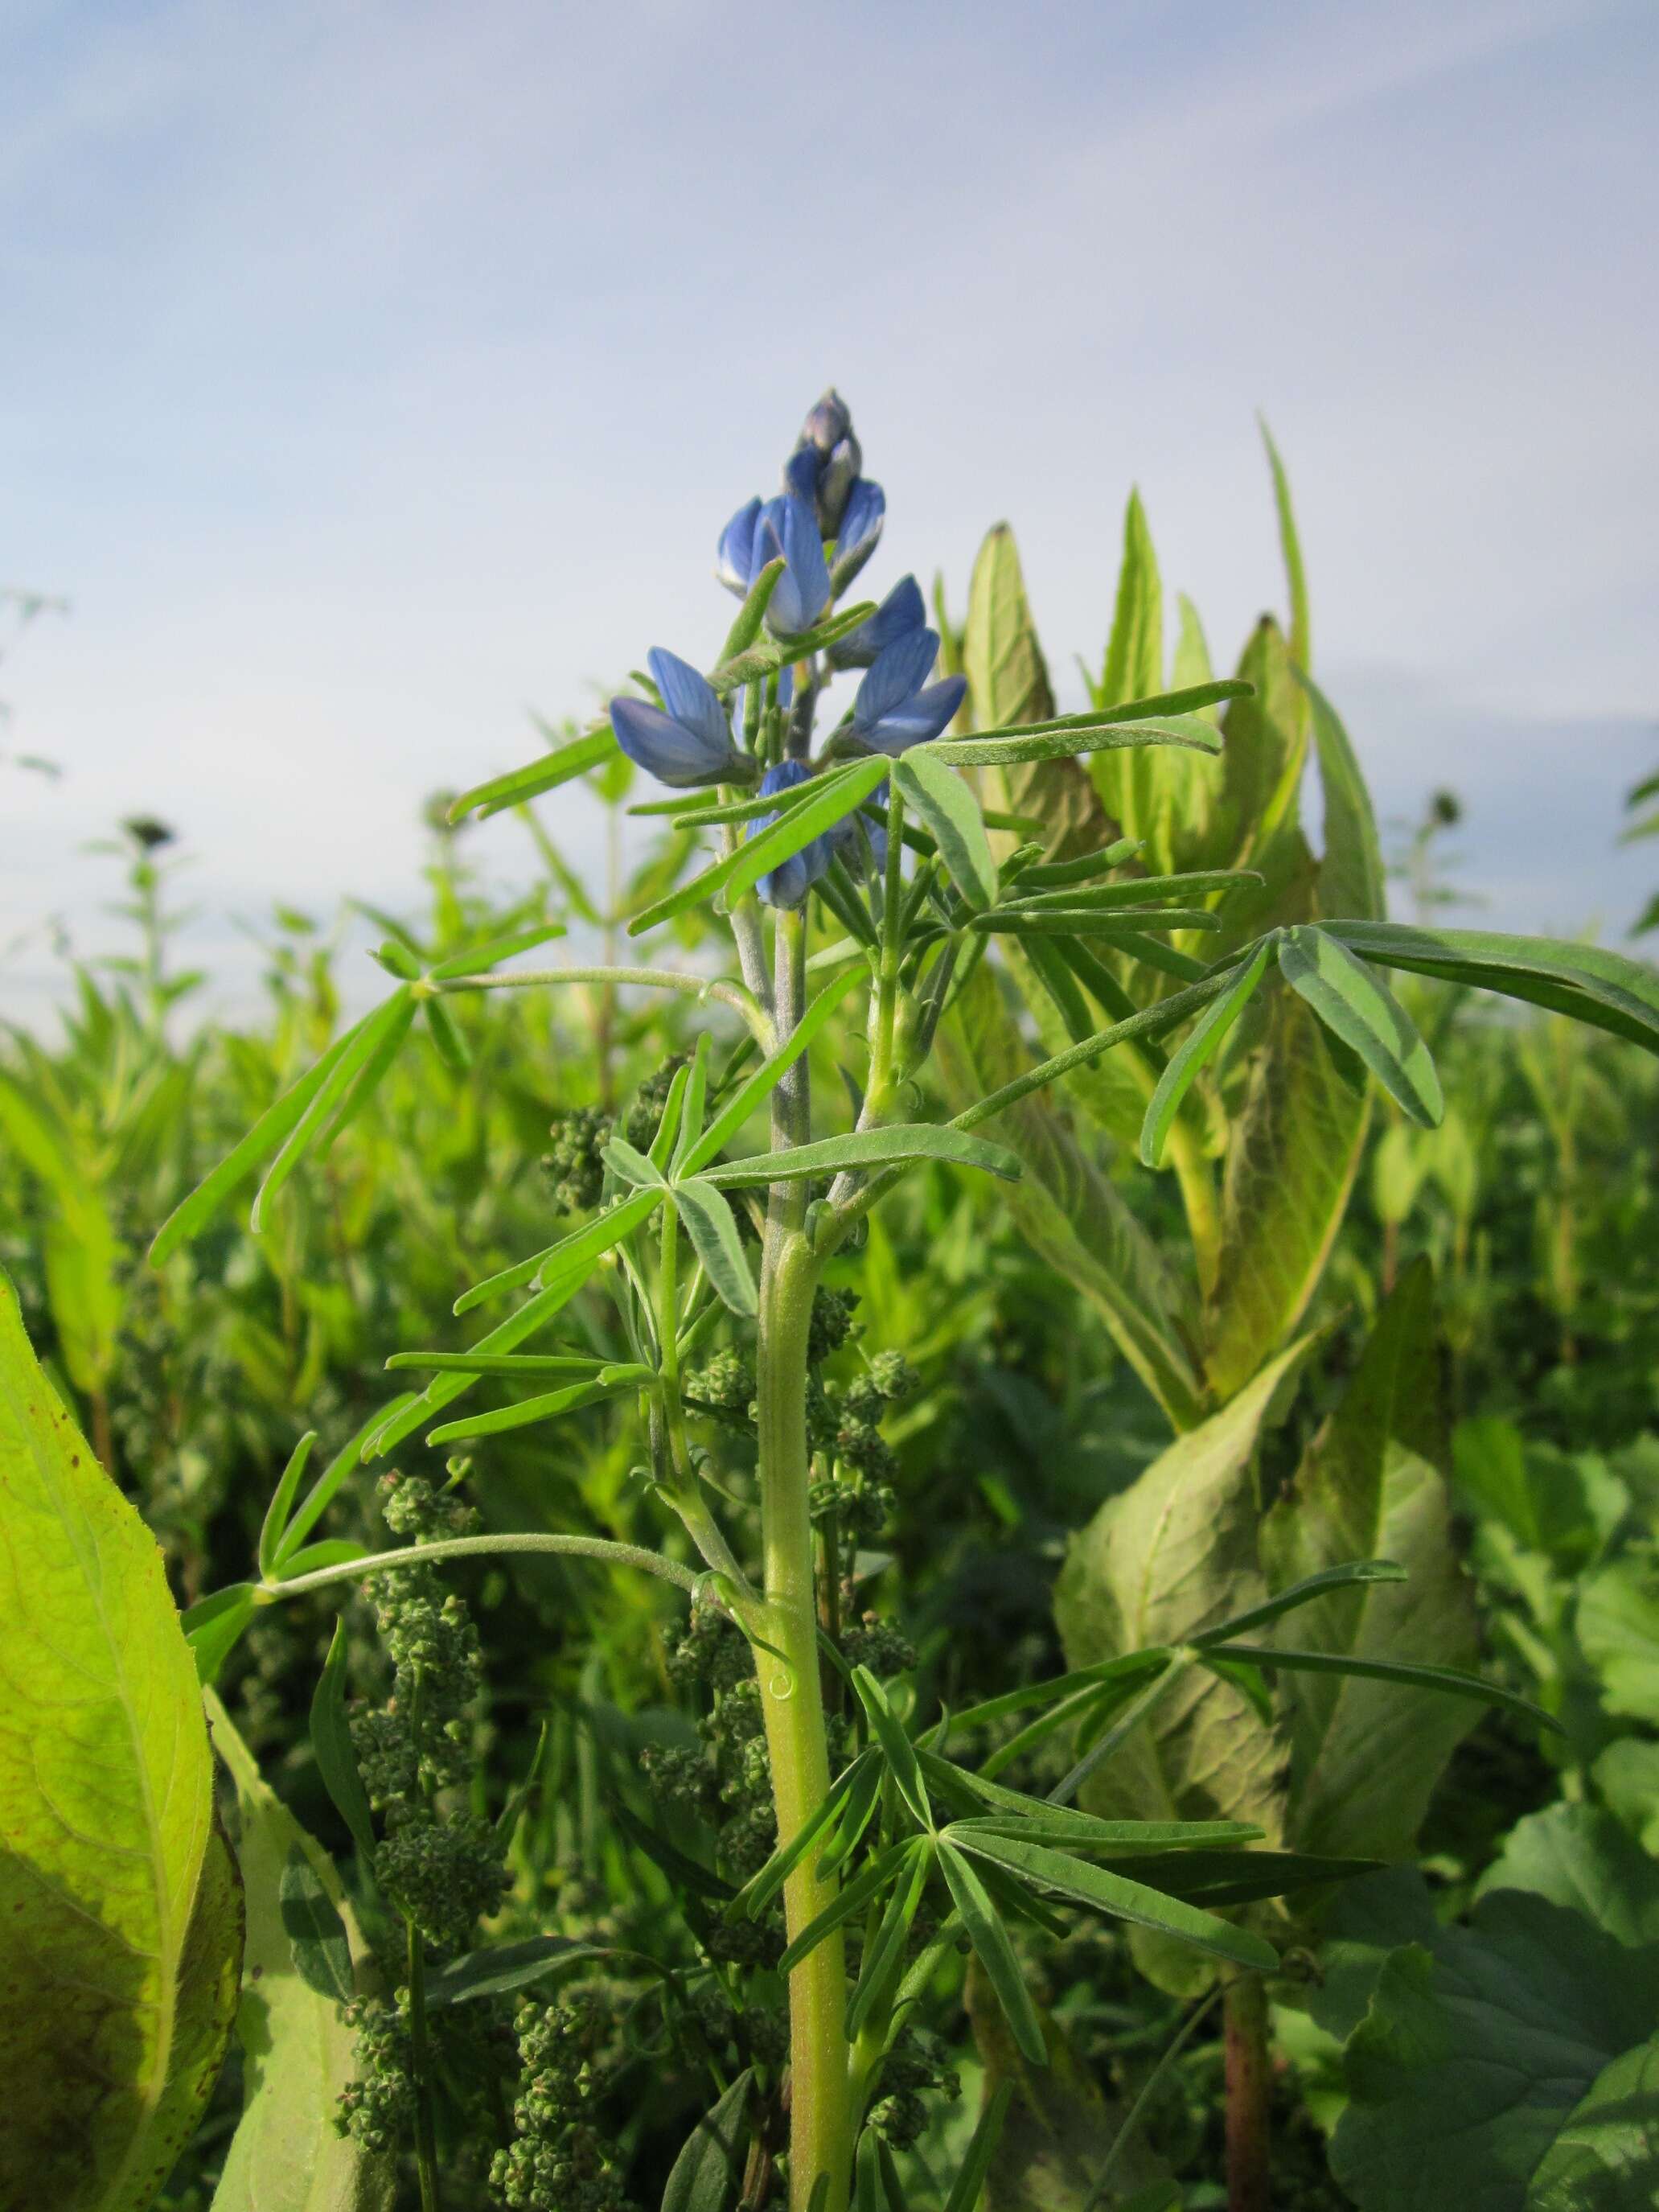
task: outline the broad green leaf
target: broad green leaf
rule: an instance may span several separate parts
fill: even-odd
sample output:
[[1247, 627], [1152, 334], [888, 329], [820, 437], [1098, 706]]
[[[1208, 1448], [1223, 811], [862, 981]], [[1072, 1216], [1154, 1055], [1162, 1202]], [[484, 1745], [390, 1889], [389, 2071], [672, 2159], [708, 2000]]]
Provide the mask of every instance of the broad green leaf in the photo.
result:
[[741, 1316], [753, 1318], [758, 1311], [758, 1301], [752, 1274], [732, 1208], [711, 1178], [690, 1177], [676, 1184], [673, 1195], [690, 1238], [710, 1283], [728, 1309]]
[[974, 1824], [946, 1829], [941, 1839], [1003, 1867], [1020, 1878], [1133, 1924], [1146, 1927], [1236, 1965], [1270, 1972], [1278, 1968], [1278, 1954], [1258, 1936], [1140, 1882], [1018, 1836], [999, 1835]]
[[1331, 2143], [1333, 2173], [1364, 2212], [1526, 2212], [1528, 2191], [1558, 2138], [1608, 2063], [1651, 2035], [1659, 1948], [1627, 1949], [1581, 1916], [1545, 1899], [1506, 1890], [1480, 1899], [1468, 1928], [1435, 1929], [1431, 1915], [1419, 1941], [1386, 1954], [1364, 2016], [1348, 2040], [1343, 2063], [1349, 2100]]
[[[1006, 1200], [1022, 1234], [1038, 1256], [1075, 1285], [1103, 1316], [1123, 1354], [1177, 1427], [1188, 1427], [1198, 1416], [1203, 1393], [1190, 1348], [1197, 1328], [1186, 1294], [1170, 1272], [1158, 1249], [1118, 1192], [1079, 1146], [1061, 1109], [1050, 1100], [1031, 1094], [1005, 1110], [991, 1127], [1022, 1162], [1024, 1172]], [[952, 1107], [966, 1109], [1025, 1071], [1030, 1060], [996, 976], [981, 964], [939, 1029], [935, 1062]]]
[[709, 1170], [706, 1181], [722, 1188], [741, 1188], [927, 1160], [981, 1170], [1013, 1182], [1022, 1173], [1019, 1159], [1005, 1146], [944, 1125], [908, 1124], [859, 1131], [779, 1152], [742, 1159]]
[[[1054, 717], [1054, 697], [1028, 605], [1015, 541], [1007, 524], [999, 524], [987, 536], [977, 556], [971, 580], [962, 669], [969, 684], [965, 722], [981, 730], [1047, 722]], [[1077, 760], [1064, 759], [1009, 764], [983, 773], [981, 789], [991, 800], [1004, 799], [1012, 811], [1038, 820], [1047, 850], [1054, 856], [1097, 850], [1111, 835], [1085, 769]]]
[[280, 1920], [291, 1948], [293, 1966], [309, 1988], [340, 2004], [349, 2002], [356, 1990], [349, 1943], [344, 1921], [314, 1866], [296, 1843], [282, 1869], [279, 1887]]
[[1304, 675], [1302, 680], [1310, 704], [1313, 738], [1323, 803], [1323, 851], [1319, 866], [1316, 896], [1319, 915], [1381, 921], [1386, 913], [1385, 872], [1370, 794], [1345, 727], [1323, 694]]
[[923, 822], [934, 838], [950, 878], [971, 906], [981, 909], [994, 905], [999, 894], [999, 874], [978, 804], [960, 775], [918, 749], [894, 762], [892, 781], [908, 805]]
[[1638, 1845], [1612, 1814], [1596, 1806], [1559, 1801], [1522, 1819], [1509, 1832], [1498, 1856], [1480, 1879], [1478, 1897], [1501, 1891], [1525, 1890], [1575, 1911], [1631, 1949], [1659, 1943], [1659, 1862]]
[[123, 1316], [122, 1252], [98, 1170], [77, 1152], [74, 1131], [64, 1116], [53, 1122], [16, 1084], [0, 1075], [0, 1131], [50, 1197], [51, 1206], [41, 1235], [48, 1302], [64, 1369], [76, 1390], [88, 1395], [103, 1392], [108, 1385]]
[[939, 1862], [975, 1954], [989, 1983], [1021, 2055], [1034, 2065], [1045, 2065], [1048, 2055], [1042, 2027], [1008, 1934], [981, 1878], [962, 1852], [942, 1840], [938, 1846]]
[[[1395, 1659], [1468, 1670], [1480, 1649], [1472, 1589], [1456, 1559], [1446, 1486], [1449, 1448], [1431, 1269], [1424, 1260], [1407, 1267], [1378, 1316], [1340, 1404], [1310, 1444], [1297, 1474], [1261, 1523], [1261, 1557], [1276, 1598], [1358, 1558], [1396, 1561], [1407, 1577], [1334, 1589], [1297, 1607], [1282, 1629], [1285, 1641], [1319, 1652], [1363, 1659]], [[1460, 1701], [1383, 1680], [1300, 1674], [1282, 1679], [1291, 1692], [1293, 1842], [1308, 1850], [1399, 1858], [1409, 1856], [1438, 1774], [1475, 1717]]]
[[[1056, 1587], [1055, 1616], [1068, 1660], [1083, 1667], [1156, 1645], [1173, 1646], [1263, 1601], [1269, 1594], [1256, 1559], [1257, 1508], [1252, 1474], [1261, 1437], [1282, 1407], [1311, 1345], [1305, 1340], [1276, 1358], [1230, 1404], [1172, 1443], [1133, 1485], [1106, 1504], [1072, 1543]], [[1289, 1749], [1240, 1690], [1200, 1669], [1188, 1669], [1088, 1786], [1085, 1808], [1108, 1818], [1231, 1820], [1254, 1824], [1273, 1843], [1282, 1835], [1284, 1773]]]
[[353, 1085], [386, 1064], [386, 1047], [395, 1050], [413, 1020], [416, 1005], [406, 986], [387, 1000], [348, 1034], [344, 1048], [331, 1064], [287, 1135], [261, 1182], [250, 1217], [250, 1227], [256, 1235], [263, 1229], [267, 1208], [307, 1152], [320, 1141], [325, 1149], [325, 1126], [338, 1109], [354, 1111], [363, 1101]]
[[376, 1845], [371, 1808], [352, 1743], [346, 1705], [347, 1641], [343, 1620], [337, 1622], [326, 1661], [312, 1698], [309, 1728], [312, 1747], [325, 1788], [352, 1837], [365, 1869], [373, 1866]]
[[[1118, 2185], [1126, 2191], [1149, 2183], [1163, 2168], [1139, 2131], [1120, 2146], [1127, 2107], [1103, 2095], [1095, 2066], [1081, 2061], [1063, 2024], [1037, 2006], [1036, 2015], [1047, 2057], [1033, 2063], [1018, 2050], [984, 1971], [973, 1960], [965, 1977], [964, 2000], [975, 2043], [984, 2064], [987, 2102], [981, 2126], [1000, 2101], [1006, 2101], [1006, 2118], [982, 2185], [982, 2212], [1080, 2212], [1091, 2204], [1107, 2158], [1116, 2158], [1113, 2171]], [[1115, 2191], [1109, 2201], [1115, 2212], [1121, 2202]]]
[[752, 2084], [751, 2069], [746, 2069], [735, 2078], [713, 2108], [700, 2120], [676, 2160], [665, 2188], [660, 2212], [726, 2212], [741, 2172], [741, 2158], [749, 2130], [748, 2110]]
[[710, 1164], [806, 1049], [864, 973], [857, 968], [832, 980], [811, 1002], [789, 1037], [739, 1085], [678, 1166], [677, 1173], [683, 1176], [695, 1176]]
[[[366, 2157], [359, 2143], [334, 2129], [335, 2100], [357, 2072], [354, 2031], [341, 2019], [339, 2005], [352, 1995], [365, 1948], [331, 1862], [264, 1782], [251, 1753], [210, 1692], [208, 1701], [214, 1744], [234, 1784], [235, 1850], [246, 1904], [247, 1942], [236, 2029], [243, 2054], [243, 2109], [213, 2201], [213, 2212], [380, 2212], [392, 2202], [393, 2176], [389, 2164]], [[331, 1969], [342, 1984], [326, 1995], [309, 1982], [301, 1962], [320, 1926]]]
[[1335, 938], [1310, 926], [1297, 926], [1279, 937], [1277, 950], [1280, 972], [1328, 1029], [1365, 1063], [1408, 1117], [1424, 1127], [1436, 1127], [1444, 1114], [1444, 1100], [1433, 1062], [1409, 1015], [1372, 970]]
[[1250, 1061], [1243, 1103], [1235, 1114], [1229, 1141], [1221, 1198], [1221, 1228], [1215, 1285], [1206, 1301], [1205, 1367], [1210, 1389], [1219, 1401], [1233, 1397], [1288, 1337], [1305, 1313], [1346, 1212], [1363, 1146], [1368, 1108], [1340, 1078], [1317, 1020], [1297, 995], [1270, 978], [1259, 1001], [1266, 1006], [1265, 1034]]
[[1610, 1713], [1659, 1723], [1659, 1566], [1634, 1551], [1594, 1573], [1581, 1588], [1576, 1618], [1577, 1638], [1601, 1680], [1604, 1702]]
[[1525, 2212], [1650, 2212], [1659, 2198], [1659, 2036], [1622, 2054], [1600, 2073], [1567, 2119], [1534, 2173], [1525, 2202]]
[[613, 1955], [608, 1948], [557, 1936], [543, 1935], [514, 1942], [487, 1945], [453, 1960], [428, 1974], [425, 2001], [431, 2009], [504, 1994], [535, 1984], [554, 1969], [579, 1960]]
[[1311, 665], [1311, 637], [1308, 597], [1303, 557], [1295, 521], [1288, 477], [1265, 419], [1260, 424], [1270, 465], [1291, 605], [1291, 622], [1288, 645], [1291, 659], [1298, 670], [1306, 672]]
[[524, 802], [584, 775], [616, 756], [619, 749], [609, 722], [550, 751], [529, 765], [489, 780], [465, 792], [450, 804], [449, 819], [457, 823], [475, 811], [483, 818]]
[[0, 1618], [4, 1618], [5, 1697], [0, 1706], [0, 2076], [10, 2087], [0, 2127], [0, 2203], [70, 2212], [143, 2212], [203, 2114], [230, 2033], [242, 1948], [240, 1901], [228, 1850], [214, 1821], [212, 1766], [196, 1669], [167, 1588], [161, 1551], [131, 1506], [100, 1467], [33, 1355], [9, 1279], [0, 1274]]
[[[1150, 531], [1138, 489], [1131, 492], [1125, 515], [1122, 561], [1120, 568], [1113, 623], [1097, 696], [1097, 704], [1108, 707], [1158, 694], [1164, 681], [1162, 586]], [[1109, 804], [1109, 811], [1121, 822], [1122, 813]], [[1127, 835], [1144, 835], [1124, 822]]]
[[152, 1265], [160, 1266], [179, 1246], [196, 1234], [216, 1212], [232, 1192], [265, 1156], [277, 1148], [305, 1114], [363, 1026], [362, 1023], [337, 1039], [312, 1067], [283, 1094], [218, 1166], [173, 1211], [153, 1240], [149, 1255]]
[[1159, 1167], [1169, 1131], [1194, 1081], [1215, 1056], [1255, 990], [1267, 967], [1270, 948], [1265, 945], [1240, 965], [1236, 979], [1224, 994], [1211, 1001], [1167, 1063], [1148, 1105], [1139, 1139], [1140, 1158], [1146, 1166]]

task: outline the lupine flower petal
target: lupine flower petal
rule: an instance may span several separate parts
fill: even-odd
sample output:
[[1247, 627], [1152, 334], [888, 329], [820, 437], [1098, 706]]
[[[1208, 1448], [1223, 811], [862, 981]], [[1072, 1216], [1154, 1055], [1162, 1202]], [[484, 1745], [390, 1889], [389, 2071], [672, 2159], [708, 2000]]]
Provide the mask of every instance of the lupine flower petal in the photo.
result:
[[853, 427], [850, 410], [834, 386], [829, 388], [809, 412], [803, 424], [799, 442], [803, 446], [811, 446], [827, 456], [836, 446], [851, 438]]
[[755, 558], [757, 530], [762, 511], [762, 502], [757, 495], [738, 511], [723, 530], [718, 545], [716, 574], [720, 583], [740, 597], [747, 596], [757, 564]]
[[894, 586], [872, 616], [848, 635], [830, 645], [826, 656], [831, 665], [839, 668], [868, 668], [884, 648], [908, 633], [927, 627], [926, 608], [915, 576], [908, 575]]
[[798, 496], [811, 506], [816, 506], [819, 483], [824, 466], [823, 458], [814, 446], [802, 445], [795, 449], [786, 464], [783, 473], [784, 495]]
[[782, 553], [787, 566], [774, 591], [767, 615], [770, 627], [780, 635], [796, 635], [811, 629], [830, 599], [830, 583], [814, 511], [804, 500], [792, 495], [766, 503], [757, 537], [760, 565]]
[[611, 720], [620, 747], [631, 760], [659, 781], [673, 787], [690, 787], [720, 781], [734, 757], [728, 744], [715, 750], [702, 732], [689, 729], [647, 702], [629, 697], [617, 697], [611, 702]]
[[647, 667], [661, 694], [665, 712], [684, 728], [705, 739], [714, 757], [723, 757], [731, 749], [726, 712], [720, 699], [700, 672], [665, 648], [653, 648], [647, 655]]
[[834, 569], [835, 587], [837, 592], [844, 589], [871, 557], [879, 539], [884, 518], [885, 501], [882, 487], [871, 479], [860, 477], [851, 485], [839, 523]]
[[910, 700], [882, 718], [872, 729], [859, 732], [865, 744], [875, 751], [895, 757], [915, 744], [932, 741], [943, 732], [959, 709], [967, 690], [966, 678], [959, 675], [948, 678], [914, 696]]
[[862, 680], [854, 699], [852, 719], [854, 733], [861, 736], [916, 694], [927, 679], [938, 655], [939, 641], [936, 632], [926, 627], [904, 633], [880, 653]]
[[844, 530], [846, 511], [853, 489], [860, 480], [863, 457], [857, 440], [850, 434], [837, 442], [824, 462], [819, 477], [817, 501], [820, 526], [826, 538], [838, 538]]

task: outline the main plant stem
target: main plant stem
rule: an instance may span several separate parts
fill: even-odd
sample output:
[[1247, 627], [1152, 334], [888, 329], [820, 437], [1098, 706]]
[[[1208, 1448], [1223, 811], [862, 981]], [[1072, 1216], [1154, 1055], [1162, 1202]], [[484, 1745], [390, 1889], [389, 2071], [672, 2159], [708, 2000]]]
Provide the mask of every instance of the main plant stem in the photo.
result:
[[1270, 2072], [1269, 2014], [1265, 1984], [1260, 1975], [1244, 1968], [1231, 1975], [1224, 1986], [1225, 2147], [1228, 2212], [1268, 2212], [1270, 2202]]
[[[805, 1413], [811, 1318], [819, 1265], [805, 1231], [805, 1184], [792, 1182], [773, 1187], [766, 1225], [759, 1301], [757, 1358], [758, 1438], [767, 1639], [780, 1656], [757, 1651], [779, 1843], [789, 1843], [827, 1795], [830, 1780], [817, 1646], [817, 1614]], [[821, 2177], [828, 2186], [819, 2212], [844, 2212], [849, 2189], [854, 2121], [844, 2021], [848, 1995], [842, 1939], [839, 1929], [819, 1943], [790, 1975], [790, 2192], [793, 2212], [806, 2212]], [[786, 1038], [799, 1020], [804, 994], [804, 921], [799, 913], [781, 908], [777, 919], [775, 1000], [779, 1039]], [[833, 1901], [836, 1884], [818, 1880], [811, 1852], [785, 1885], [786, 1922], [792, 1939]], [[774, 1146], [806, 1141], [810, 1116], [804, 1059], [774, 1093]]]

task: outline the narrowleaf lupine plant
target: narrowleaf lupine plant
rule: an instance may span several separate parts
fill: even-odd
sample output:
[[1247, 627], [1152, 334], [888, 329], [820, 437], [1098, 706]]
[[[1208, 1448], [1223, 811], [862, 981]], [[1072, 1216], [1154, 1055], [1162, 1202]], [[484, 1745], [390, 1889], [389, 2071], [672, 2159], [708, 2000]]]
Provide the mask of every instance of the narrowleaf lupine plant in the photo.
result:
[[[1239, 1639], [1334, 1587], [1399, 1576], [1386, 1561], [1333, 1567], [1172, 1652], [1130, 1653], [950, 1720], [915, 1712], [902, 1638], [845, 1633], [842, 1613], [860, 1516], [835, 1506], [848, 1468], [821, 1421], [825, 1267], [902, 1178], [923, 1162], [1014, 1180], [1019, 1160], [980, 1131], [1016, 1102], [1121, 1044], [1195, 1025], [1169, 1058], [1147, 1114], [1152, 1145], [1271, 964], [1329, 1027], [1349, 1061], [1425, 1112], [1436, 1103], [1433, 1069], [1376, 965], [1434, 966], [1431, 941], [1384, 927], [1273, 929], [1207, 969], [1183, 961], [1179, 987], [939, 1122], [914, 1118], [936, 1028], [1000, 933], [1086, 940], [1169, 972], [1168, 933], [1210, 931], [1249, 870], [1147, 877], [1130, 838], [1054, 862], [1020, 817], [982, 809], [970, 771], [1129, 747], [1221, 748], [1206, 708], [1249, 690], [1237, 679], [951, 738], [963, 682], [933, 677], [940, 647], [911, 575], [876, 601], [841, 602], [877, 550], [885, 514], [842, 401], [832, 391], [811, 410], [775, 496], [744, 504], [719, 536], [718, 574], [741, 607], [707, 670], [660, 647], [603, 723], [538, 762], [465, 794], [453, 814], [498, 812], [625, 755], [676, 795], [646, 807], [713, 850], [706, 866], [631, 919], [635, 937], [701, 907], [724, 926], [732, 958], [712, 974], [677, 966], [509, 968], [559, 926], [532, 928], [423, 969], [401, 945], [381, 948], [398, 987], [295, 1084], [160, 1231], [158, 1260], [191, 1237], [262, 1161], [256, 1228], [295, 1170], [360, 1109], [419, 1017], [447, 1057], [465, 1052], [449, 1007], [458, 994], [599, 981], [697, 1000], [716, 1024], [665, 1085], [647, 1141], [605, 1140], [580, 1225], [458, 1299], [508, 1309], [465, 1352], [401, 1352], [392, 1363], [431, 1378], [386, 1408], [298, 1503], [298, 1465], [283, 1478], [260, 1542], [258, 1576], [195, 1607], [187, 1625], [208, 1673], [258, 1607], [328, 1584], [410, 1571], [409, 1548], [376, 1553], [312, 1532], [359, 1458], [384, 1460], [410, 1441], [468, 1447], [618, 1395], [640, 1405], [663, 1548], [557, 1532], [453, 1534], [422, 1504], [418, 1576], [479, 1552], [582, 1554], [664, 1577], [690, 1597], [694, 1620], [747, 1639], [763, 1718], [776, 1847], [721, 1905], [727, 1926], [782, 1922], [769, 1956], [787, 1984], [788, 2045], [732, 2081], [685, 2157], [758, 2147], [796, 2212], [843, 2212], [853, 2183], [902, 2202], [888, 2137], [868, 2118], [904, 2076], [892, 2061], [914, 2010], [952, 1950], [969, 1947], [1026, 2059], [1045, 2062], [1045, 2026], [1027, 1992], [1008, 1927], [1052, 1928], [1054, 1901], [1158, 1931], [1243, 1972], [1273, 1970], [1274, 1948], [1240, 1913], [1346, 1867], [1249, 1847], [1261, 1832], [1243, 1823], [1103, 1820], [1073, 1802], [1182, 1670], [1247, 1671], [1263, 1654]], [[690, 1364], [724, 1329], [752, 1369], [759, 1512], [757, 1556], [722, 1505], [734, 1425]], [[430, 2125], [421, 2121], [427, 1977], [444, 1973], [447, 1929], [409, 1914], [408, 1988], [388, 2034], [410, 2054], [422, 2199], [439, 2202]], [[614, 1300], [632, 1356], [605, 1364], [581, 1343], [531, 1352], [590, 1282]], [[1084, 1718], [1075, 1765], [1040, 1801], [994, 1780], [1024, 1742]], [[368, 1823], [367, 1797], [325, 1682], [313, 1731], [320, 1766], [349, 1820]], [[844, 1037], [862, 1021], [862, 1065], [814, 1109], [808, 1052], [833, 1020]], [[1556, 978], [1627, 1030], [1656, 1022], [1624, 975]], [[988, 2104], [950, 2197], [953, 2212], [972, 2205], [1007, 2099]], [[1031, 1706], [1040, 1710], [975, 1765], [948, 1747]], [[548, 2203], [524, 2147], [504, 2163], [510, 2203]], [[1419, 1678], [1441, 1692], [1505, 1696], [1443, 1667]], [[458, 1401], [520, 1387], [507, 1403], [467, 1412]], [[760, 1151], [736, 1150], [763, 1110], [770, 1132]]]

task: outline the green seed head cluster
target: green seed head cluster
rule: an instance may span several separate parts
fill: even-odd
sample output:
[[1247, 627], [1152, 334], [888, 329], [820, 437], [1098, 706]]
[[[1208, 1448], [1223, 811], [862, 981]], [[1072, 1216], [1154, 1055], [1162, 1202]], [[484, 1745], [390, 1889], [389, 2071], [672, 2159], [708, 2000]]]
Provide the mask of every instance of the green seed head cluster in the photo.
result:
[[605, 1171], [599, 1152], [611, 1133], [611, 1120], [595, 1107], [580, 1107], [558, 1113], [550, 1125], [551, 1146], [539, 1163], [548, 1182], [556, 1212], [581, 1212], [598, 1206], [602, 1192]]
[[896, 1625], [867, 1610], [859, 1620], [843, 1626], [840, 1646], [850, 1666], [863, 1665], [881, 1680], [911, 1672], [918, 1664], [917, 1650]]
[[343, 2008], [343, 2020], [356, 2033], [354, 2057], [359, 2073], [337, 2096], [335, 2125], [340, 2135], [350, 2134], [371, 2155], [386, 2156], [393, 2154], [413, 2123], [416, 2105], [410, 2030], [401, 1990], [397, 2003], [391, 2006], [377, 1999], [355, 1998]]
[[808, 1358], [815, 1365], [835, 1354], [855, 1331], [856, 1295], [821, 1285], [815, 1291], [809, 1327]]
[[938, 2095], [952, 2101], [960, 2095], [960, 2076], [946, 2062], [943, 2049], [933, 2038], [907, 2027], [902, 2029], [882, 2062], [878, 2084], [882, 2093], [870, 2111], [870, 2124], [891, 2147], [908, 2149], [918, 2140], [928, 2120], [927, 2099]]
[[739, 1428], [750, 1429], [754, 1426], [756, 1385], [753, 1371], [737, 1352], [729, 1349], [718, 1352], [702, 1367], [687, 1371], [683, 1382], [683, 1395], [690, 1405]]
[[609, 2039], [609, 2020], [597, 1999], [585, 1994], [549, 2006], [526, 2005], [517, 2018], [520, 2075], [513, 2114], [514, 2141], [495, 2155], [489, 2179], [499, 2200], [516, 2212], [631, 2212], [622, 2174], [611, 2160], [603, 2136], [594, 2124], [594, 2109], [607, 2072], [603, 2047]]
[[[463, 1944], [474, 1922], [498, 1910], [509, 1878], [489, 1824], [470, 1812], [442, 1818], [434, 1800], [461, 1784], [468, 1771], [471, 1712], [482, 1682], [478, 1635], [462, 1599], [445, 1592], [434, 1569], [413, 1565], [386, 1574], [374, 1587], [377, 1626], [393, 1668], [392, 1692], [385, 1707], [353, 1715], [352, 1740], [370, 1802], [381, 1817], [383, 1837], [375, 1854], [374, 1875], [382, 1893], [429, 1942], [454, 1947]], [[392, 1473], [380, 1485], [381, 1512], [392, 1533], [410, 1538], [416, 1556], [422, 1545], [471, 1530], [477, 1517], [461, 1500], [436, 1492], [424, 1479]]]

